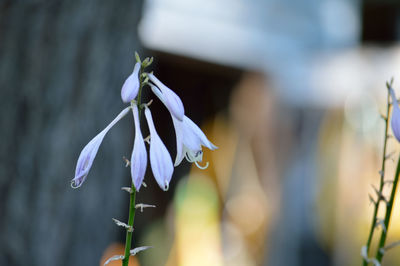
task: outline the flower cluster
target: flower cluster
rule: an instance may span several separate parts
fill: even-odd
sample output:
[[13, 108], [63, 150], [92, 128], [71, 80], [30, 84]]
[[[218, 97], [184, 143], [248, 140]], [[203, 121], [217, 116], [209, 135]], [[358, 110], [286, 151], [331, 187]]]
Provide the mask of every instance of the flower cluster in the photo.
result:
[[[75, 188], [80, 187], [87, 177], [100, 145], [108, 131], [131, 110], [134, 118], [135, 132], [134, 144], [130, 162], [132, 182], [138, 192], [143, 182], [147, 166], [147, 152], [144, 139], [141, 132], [139, 118], [139, 109], [143, 109], [150, 133], [150, 163], [153, 175], [161, 189], [167, 190], [172, 176], [174, 167], [180, 164], [185, 157], [187, 161], [195, 163], [199, 168], [207, 168], [208, 162], [205, 167], [198, 165], [202, 160], [202, 145], [212, 150], [218, 148], [209, 141], [205, 135], [197, 125], [185, 115], [184, 107], [182, 102], [178, 95], [166, 86], [155, 76], [151, 73], [146, 73], [142, 70], [152, 63], [146, 60], [142, 62], [137, 58], [137, 62], [132, 73], [126, 80], [121, 89], [121, 98], [124, 103], [130, 103], [130, 105], [121, 111], [115, 119], [86, 145], [79, 156], [76, 167], [75, 176], [72, 181], [71, 186]], [[141, 99], [137, 99], [139, 92], [144, 85], [148, 85], [154, 93], [166, 107], [170, 112], [175, 130], [176, 136], [177, 153], [174, 165], [173, 163], [170, 154], [157, 133], [148, 104], [138, 104]]]

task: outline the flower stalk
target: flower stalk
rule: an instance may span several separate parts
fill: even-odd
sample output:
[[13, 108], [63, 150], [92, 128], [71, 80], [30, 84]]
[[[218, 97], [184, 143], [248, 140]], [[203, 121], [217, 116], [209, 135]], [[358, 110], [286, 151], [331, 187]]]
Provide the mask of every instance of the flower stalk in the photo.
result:
[[[134, 227], [133, 226], [134, 220], [136, 208], [135, 209], [136, 203], [135, 205], [136, 195], [136, 190], [133, 181], [131, 187], [132, 191], [130, 194], [130, 204], [129, 211], [128, 226]], [[132, 242], [133, 230], [127, 230], [126, 235], [124, 258], [122, 261], [122, 265], [124, 266], [128, 266], [130, 255], [131, 244]]]
[[[387, 108], [386, 117], [383, 117], [386, 123], [385, 130], [384, 145], [382, 163], [382, 167], [380, 172], [380, 185], [379, 190], [375, 188], [374, 189], [377, 195], [377, 199], [375, 200], [370, 196], [371, 201], [375, 204], [374, 213], [370, 231], [366, 245], [362, 247], [361, 252], [363, 259], [363, 265], [366, 266], [370, 263], [372, 263], [376, 266], [380, 266], [386, 250], [398, 245], [397, 243], [391, 245], [385, 246], [392, 212], [398, 184], [400, 172], [400, 155], [399, 157], [394, 178], [393, 181], [385, 181], [385, 163], [387, 159], [391, 158], [392, 154], [386, 154], [387, 141], [389, 136], [388, 135], [389, 120], [390, 106], [392, 105], [391, 118], [390, 120], [393, 134], [395, 139], [400, 142], [400, 109], [399, 104], [392, 86], [393, 80], [391, 82], [386, 84], [388, 90], [387, 103]], [[375, 257], [371, 258], [368, 257], [368, 253], [372, 240], [375, 229], [379, 224], [382, 228], [379, 241]], [[384, 220], [377, 217], [378, 210], [382, 201], [386, 207]], [[391, 184], [392, 186], [391, 192], [388, 200], [382, 193], [385, 184]], [[392, 100], [392, 104], [390, 102], [390, 97]]]
[[384, 221], [384, 225], [386, 229], [387, 230], [382, 230], [382, 231], [377, 252], [376, 254], [376, 258], [379, 263], [381, 262], [384, 255], [385, 249], [384, 249], [388, 231], [391, 215], [392, 211], [398, 183], [400, 172], [400, 155], [399, 157], [396, 170], [395, 178], [392, 187], [391, 196], [390, 194], [390, 199], [386, 205], [386, 212]]
[[[132, 227], [133, 229], [134, 220], [136, 209], [136, 190], [135, 185], [133, 179], [131, 185], [130, 200], [129, 215], [128, 222], [128, 226]], [[133, 231], [127, 230], [126, 235], [125, 248], [124, 257], [122, 261], [122, 266], [128, 266], [129, 262], [131, 246], [132, 241]], [[139, 89], [137, 97], [138, 114], [139, 123], [140, 125], [140, 121], [141, 113], [143, 108], [141, 102], [141, 97], [143, 85], [144, 85], [142, 73], [142, 68], [141, 66], [139, 73], [139, 80], [140, 82]], [[136, 130], [141, 130], [137, 128], [136, 128]], [[139, 61], [137, 62], [140, 62], [140, 58]]]
[[[377, 216], [380, 203], [383, 198], [381, 195], [382, 195], [383, 189], [385, 182], [384, 178], [385, 172], [385, 165], [387, 158], [386, 154], [387, 150], [388, 131], [389, 125], [390, 100], [389, 84], [387, 84], [387, 101], [386, 116], [384, 117], [383, 118], [385, 122], [385, 129], [384, 142], [382, 158], [381, 170], [379, 171], [380, 177], [380, 184], [379, 189], [377, 193], [378, 194], [378, 198], [374, 201], [374, 211], [372, 219], [371, 226], [366, 246], [366, 250], [367, 254], [368, 254], [371, 244], [374, 232], [377, 225]], [[367, 266], [368, 264], [367, 258], [363, 258], [363, 266]], [[381, 231], [385, 231], [387, 230], [383, 230]]]

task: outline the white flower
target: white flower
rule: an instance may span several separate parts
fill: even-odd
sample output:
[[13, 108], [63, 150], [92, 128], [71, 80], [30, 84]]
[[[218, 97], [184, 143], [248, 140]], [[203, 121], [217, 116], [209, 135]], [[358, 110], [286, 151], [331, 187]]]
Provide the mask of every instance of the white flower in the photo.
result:
[[122, 87], [121, 92], [121, 96], [123, 103], [127, 103], [135, 99], [138, 93], [139, 88], [140, 84], [139, 77], [139, 73], [141, 66], [139, 62], [135, 64], [134, 69], [131, 75], [127, 78]]
[[147, 154], [143, 138], [141, 133], [139, 120], [138, 109], [136, 103], [132, 103], [132, 111], [134, 119], [135, 127], [135, 137], [133, 150], [130, 163], [131, 167], [131, 177], [137, 191], [139, 190], [143, 181], [147, 166]]
[[[189, 162], [194, 162], [199, 168], [204, 169], [208, 167], [208, 163], [203, 167], [197, 163], [202, 161], [202, 156], [203, 154], [201, 146], [203, 145], [211, 150], [217, 149], [217, 147], [209, 141], [205, 135], [197, 125], [190, 119], [187, 116], [183, 115], [182, 120], [179, 120], [171, 111], [171, 115], [173, 122], [176, 134], [177, 150], [177, 155], [175, 161], [175, 166], [179, 165], [185, 157]], [[168, 108], [166, 99], [165, 94], [154, 85], [150, 85], [152, 90], [155, 94]]]
[[155, 178], [161, 189], [165, 191], [168, 190], [173, 171], [173, 165], [172, 160], [168, 151], [158, 135], [155, 128], [150, 110], [145, 106], [145, 116], [149, 127], [150, 133], [150, 161], [153, 174]]
[[[155, 92], [153, 88], [155, 86], [151, 84], [150, 85], [154, 93], [156, 94], [160, 91], [161, 91], [163, 99], [165, 99], [163, 101], [165, 105], [172, 115], [176, 117], [177, 119], [181, 121], [183, 120], [184, 112], [184, 108], [183, 104], [181, 100], [176, 94], [175, 92], [174, 92], [166, 86], [160, 81], [152, 74], [148, 74], [149, 79], [156, 85], [159, 90]], [[160, 97], [159, 95], [156, 96]]]
[[199, 168], [204, 169], [208, 167], [208, 163], [203, 167], [198, 164], [198, 162], [202, 162], [202, 158], [203, 154], [201, 145], [213, 150], [219, 148], [209, 141], [205, 135], [197, 125], [185, 115], [182, 122], [172, 116], [174, 126], [176, 134], [177, 150], [177, 154], [175, 162], [175, 166], [179, 165], [182, 161], [184, 157], [190, 162], [194, 162]]
[[90, 141], [84, 148], [81, 152], [78, 159], [74, 178], [71, 182], [71, 186], [74, 188], [80, 187], [85, 180], [87, 176], [98, 151], [99, 147], [102, 142], [104, 137], [111, 128], [129, 112], [130, 107], [128, 107], [121, 111], [121, 112], [110, 124]]
[[397, 140], [400, 141], [400, 110], [399, 106], [394, 90], [391, 88], [389, 88], [390, 93], [392, 98], [393, 107], [391, 117], [391, 124], [393, 133]]

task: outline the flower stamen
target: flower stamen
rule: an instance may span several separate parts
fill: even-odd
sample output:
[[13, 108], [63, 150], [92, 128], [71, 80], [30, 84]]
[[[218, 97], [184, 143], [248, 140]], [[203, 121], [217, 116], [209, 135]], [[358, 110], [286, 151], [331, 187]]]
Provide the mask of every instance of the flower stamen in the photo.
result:
[[200, 166], [198, 162], [199, 161], [194, 161], [194, 162], [198, 168], [202, 169], [203, 170], [208, 168], [209, 164], [209, 162], [207, 161], [205, 166]]

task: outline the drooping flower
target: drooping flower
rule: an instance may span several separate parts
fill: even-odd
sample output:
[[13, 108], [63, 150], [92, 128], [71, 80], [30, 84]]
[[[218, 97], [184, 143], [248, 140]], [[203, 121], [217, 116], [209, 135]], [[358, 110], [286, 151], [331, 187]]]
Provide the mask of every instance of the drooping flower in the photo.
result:
[[84, 181], [85, 181], [93, 162], [95, 158], [100, 145], [102, 142], [104, 137], [111, 128], [128, 113], [131, 107], [127, 107], [119, 113], [117, 117], [103, 130], [90, 141], [84, 148], [81, 152], [79, 157], [77, 163], [75, 174], [75, 176], [71, 182], [71, 186], [74, 188], [80, 187]]
[[139, 88], [140, 84], [139, 77], [139, 73], [141, 66], [142, 65], [138, 62], [134, 65], [134, 69], [132, 73], [125, 81], [122, 87], [121, 92], [121, 96], [123, 103], [127, 103], [135, 99], [138, 93]]
[[393, 105], [391, 117], [391, 125], [393, 133], [396, 139], [400, 142], [400, 109], [394, 90], [391, 88], [389, 88], [390, 93], [392, 98], [392, 105]]
[[[183, 120], [184, 112], [184, 107], [182, 102], [178, 95], [166, 86], [160, 81], [152, 74], [150, 74], [152, 73], [148, 74], [149, 79], [154, 83], [162, 94], [163, 100], [164, 98], [164, 103], [167, 108], [173, 116], [175, 116], [178, 120], [182, 121]], [[150, 84], [151, 88], [156, 95], [158, 93], [153, 90], [154, 85]], [[159, 95], [156, 96], [160, 97]]]
[[132, 104], [132, 110], [134, 119], [135, 127], [135, 137], [133, 150], [131, 158], [131, 177], [137, 191], [139, 190], [143, 181], [147, 166], [147, 153], [142, 135], [140, 128], [139, 117], [138, 112], [138, 108], [136, 104]]
[[[202, 145], [212, 150], [217, 149], [217, 146], [210, 142], [200, 128], [190, 119], [184, 115], [182, 120], [177, 119], [171, 112], [171, 116], [173, 121], [174, 126], [176, 135], [177, 151], [177, 155], [175, 161], [175, 166], [179, 165], [185, 157], [190, 163], [194, 162], [199, 168], [203, 169], [207, 167], [208, 162], [205, 167], [200, 166], [197, 162], [202, 162]], [[159, 99], [167, 106], [166, 102], [166, 98], [163, 92], [153, 85], [150, 85], [152, 90]]]
[[172, 118], [176, 134], [177, 150], [177, 155], [175, 161], [175, 166], [179, 165], [185, 157], [189, 162], [196, 164], [199, 168], [204, 169], [208, 167], [208, 161], [205, 167], [200, 166], [198, 162], [202, 162], [202, 158], [203, 154], [201, 145], [213, 150], [219, 148], [210, 142], [200, 128], [190, 119], [185, 115], [182, 122], [173, 117]]
[[150, 132], [150, 162], [153, 174], [158, 184], [164, 191], [168, 190], [170, 181], [173, 173], [173, 165], [171, 157], [167, 149], [158, 135], [155, 128], [150, 110], [149, 108], [145, 107], [145, 115], [148, 125]]

